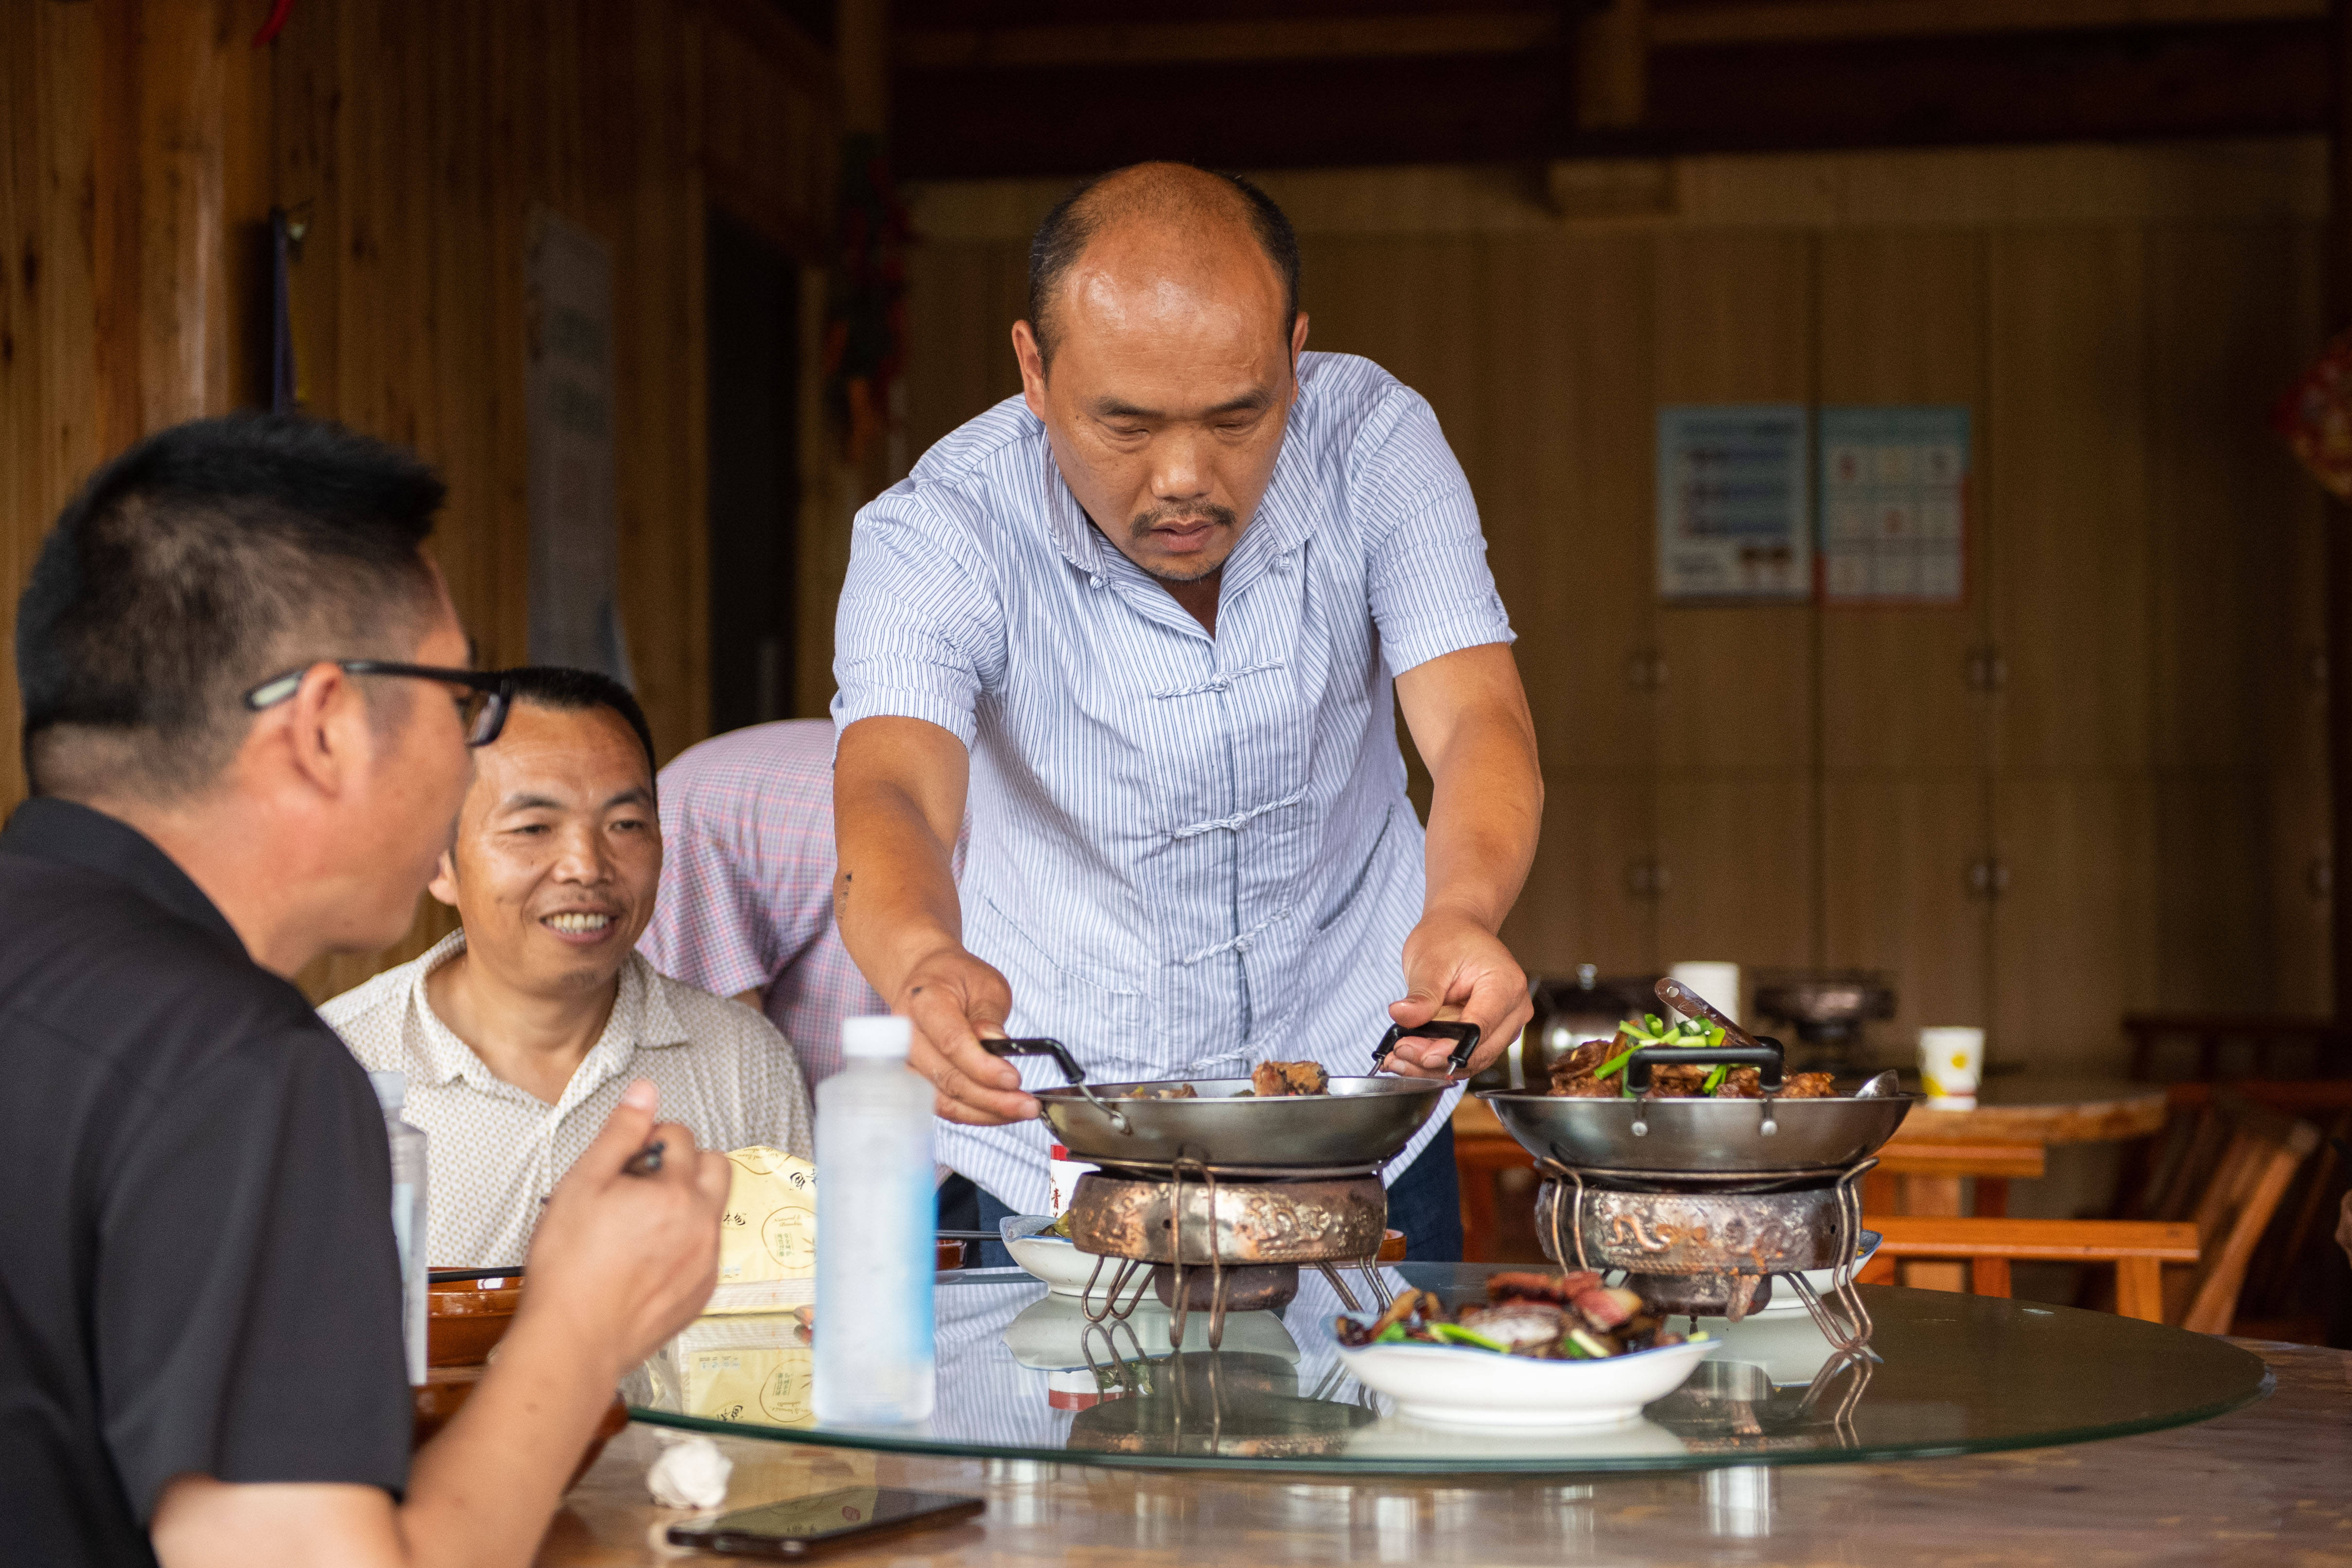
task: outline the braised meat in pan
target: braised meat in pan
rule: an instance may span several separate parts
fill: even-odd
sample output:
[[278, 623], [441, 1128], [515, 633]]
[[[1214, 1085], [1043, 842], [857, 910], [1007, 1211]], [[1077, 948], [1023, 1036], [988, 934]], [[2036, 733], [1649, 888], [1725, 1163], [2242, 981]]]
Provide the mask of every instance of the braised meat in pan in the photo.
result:
[[1321, 1064], [1312, 1061], [1269, 1061], [1257, 1064], [1252, 1074], [1252, 1092], [1260, 1097], [1277, 1097], [1328, 1094], [1328, 1074]]

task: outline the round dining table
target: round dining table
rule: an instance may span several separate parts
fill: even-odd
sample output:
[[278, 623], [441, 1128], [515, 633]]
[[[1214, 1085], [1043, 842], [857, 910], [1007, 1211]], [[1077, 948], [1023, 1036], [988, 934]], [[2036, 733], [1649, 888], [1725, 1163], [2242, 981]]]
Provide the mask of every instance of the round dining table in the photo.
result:
[[1940, 1109], [1924, 1104], [1916, 1107], [1896, 1134], [1897, 1142], [2029, 1142], [2048, 1145], [2129, 1141], [2160, 1131], [2168, 1110], [2165, 1087], [2120, 1079], [2030, 1074], [1988, 1077], [1982, 1083], [1975, 1108], [1965, 1110]]
[[[653, 1505], [646, 1471], [666, 1444], [706, 1435], [732, 1463], [727, 1508], [892, 1486], [978, 1496], [987, 1506], [976, 1521], [840, 1551], [837, 1563], [1039, 1565], [1370, 1563], [1692, 1564], [1986, 1563], [2011, 1564], [2352, 1563], [2352, 1355], [2332, 1350], [2212, 1339], [2102, 1314], [1887, 1288], [1868, 1289], [1883, 1358], [1858, 1388], [1832, 1360], [1820, 1373], [1791, 1362], [1808, 1321], [1731, 1326], [1712, 1373], [1651, 1406], [1641, 1423], [1607, 1440], [1512, 1438], [1465, 1439], [1404, 1425], [1377, 1399], [1318, 1372], [1314, 1316], [1290, 1310], [1297, 1390], [1232, 1384], [1219, 1423], [1180, 1399], [1184, 1363], [1159, 1345], [1147, 1378], [1100, 1403], [1055, 1399], [1054, 1334], [1037, 1320], [1043, 1289], [995, 1270], [942, 1278], [941, 1412], [924, 1428], [899, 1433], [816, 1428], [791, 1400], [717, 1420], [645, 1405], [564, 1501], [538, 1561], [564, 1568], [685, 1562], [664, 1538], [670, 1523], [697, 1517]], [[631, 1396], [692, 1405], [675, 1355]], [[1270, 1454], [1254, 1447], [1253, 1409], [1265, 1401], [1284, 1436], [1318, 1439]], [[1297, 1409], [1311, 1381], [1332, 1419], [1301, 1423]], [[1409, 1264], [1467, 1289], [1475, 1267]], [[1265, 1362], [1272, 1342], [1241, 1353]]]

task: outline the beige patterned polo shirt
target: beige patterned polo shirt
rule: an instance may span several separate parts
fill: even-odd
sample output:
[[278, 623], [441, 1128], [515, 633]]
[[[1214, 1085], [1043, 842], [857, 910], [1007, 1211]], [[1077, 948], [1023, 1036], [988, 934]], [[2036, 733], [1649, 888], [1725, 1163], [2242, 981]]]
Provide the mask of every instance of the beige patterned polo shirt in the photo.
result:
[[619, 992], [605, 1028], [553, 1107], [499, 1078], [433, 1013], [425, 978], [464, 949], [462, 930], [419, 957], [331, 1000], [319, 1011], [366, 1068], [408, 1075], [404, 1118], [428, 1136], [428, 1261], [436, 1268], [485, 1268], [523, 1263], [542, 1199], [589, 1145], [634, 1079], [648, 1079], [659, 1088], [661, 1119], [687, 1124], [703, 1148], [722, 1151], [762, 1143], [806, 1157], [813, 1155], [810, 1100], [793, 1050], [760, 1013], [666, 977], [634, 952], [619, 974]]

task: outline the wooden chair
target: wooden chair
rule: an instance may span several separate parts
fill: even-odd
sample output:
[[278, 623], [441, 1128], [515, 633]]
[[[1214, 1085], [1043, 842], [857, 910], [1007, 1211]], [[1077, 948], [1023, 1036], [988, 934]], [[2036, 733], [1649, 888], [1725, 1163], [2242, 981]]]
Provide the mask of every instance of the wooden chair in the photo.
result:
[[2289, 1071], [2319, 1079], [2352, 1077], [2352, 1026], [2327, 1018], [2252, 1015], [2172, 1015], [2128, 1014], [2121, 1024], [2131, 1041], [2130, 1077], [2138, 1082], [2158, 1081], [2160, 1056], [2165, 1060], [2164, 1077], [2177, 1076], [2183, 1067], [2193, 1080], [2209, 1083], [2223, 1078], [2280, 1079], [2283, 1057], [2293, 1058]]
[[[1866, 1213], [1899, 1213], [1920, 1205], [1914, 1201], [1919, 1195], [1937, 1198], [1941, 1212], [1958, 1212], [1960, 1179], [1975, 1180], [1974, 1214], [1995, 1218], [2007, 1214], [2008, 1184], [2011, 1179], [2041, 1179], [2045, 1173], [2046, 1155], [2043, 1144], [2029, 1142], [1931, 1142], [1896, 1140], [1881, 1149], [1877, 1166], [1864, 1178], [1864, 1200]], [[1925, 1184], [1949, 1184], [1948, 1192]]]
[[1892, 1283], [1898, 1261], [1913, 1259], [1963, 1260], [1969, 1265], [1970, 1287], [1974, 1294], [2008, 1298], [2011, 1294], [2011, 1262], [2021, 1260], [2115, 1264], [2116, 1271], [2117, 1310], [2124, 1315], [2152, 1321], [2164, 1321], [2163, 1263], [2196, 1263], [2200, 1257], [2198, 1232], [2192, 1225], [2152, 1222], [1879, 1215], [1865, 1222], [1885, 1238], [1861, 1278], [1868, 1283]]
[[2269, 1108], [2241, 1100], [2217, 1105], [2230, 1134], [2215, 1170], [2198, 1198], [2193, 1218], [2203, 1254], [2194, 1276], [2167, 1280], [2167, 1321], [2203, 1333], [2228, 1333], [2252, 1256], [2298, 1169], [2321, 1143], [2318, 1129]]
[[[2246, 1302], [2263, 1336], [2313, 1339], [2324, 1325], [2285, 1318], [2294, 1309], [2281, 1291], [2314, 1247], [2332, 1251], [2333, 1199], [2339, 1189], [2332, 1150], [2323, 1150], [2318, 1129], [2289, 1111], [2325, 1116], [2352, 1129], [2352, 1082], [2324, 1080], [2305, 1082], [2174, 1085], [2168, 1092], [2172, 1112], [2163, 1131], [2138, 1153], [2133, 1193], [2117, 1211], [2126, 1218], [2195, 1222], [2208, 1255], [2198, 1275], [2168, 1278], [2168, 1321], [2229, 1332], [2251, 1278], [2260, 1286]], [[2301, 1179], [2300, 1197], [2281, 1215], [2281, 1205]]]

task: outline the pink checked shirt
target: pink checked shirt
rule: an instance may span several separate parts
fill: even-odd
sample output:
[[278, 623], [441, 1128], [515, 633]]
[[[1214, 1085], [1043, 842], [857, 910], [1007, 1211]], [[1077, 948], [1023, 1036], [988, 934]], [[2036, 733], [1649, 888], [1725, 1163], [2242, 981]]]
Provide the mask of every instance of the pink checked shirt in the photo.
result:
[[887, 1011], [843, 946], [833, 919], [831, 885], [836, 867], [831, 789], [835, 731], [829, 719], [764, 723], [723, 734], [691, 747], [661, 771], [658, 783], [666, 858], [655, 915], [638, 945], [640, 952], [666, 974], [723, 997], [764, 986], [767, 1017], [793, 1047], [810, 1087], [839, 1069], [842, 1018]]

